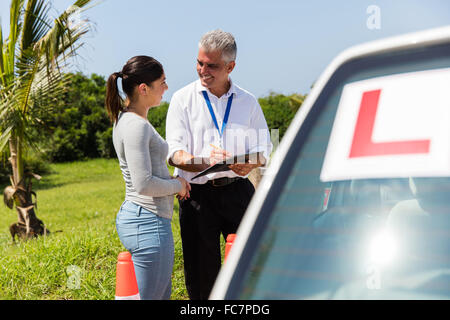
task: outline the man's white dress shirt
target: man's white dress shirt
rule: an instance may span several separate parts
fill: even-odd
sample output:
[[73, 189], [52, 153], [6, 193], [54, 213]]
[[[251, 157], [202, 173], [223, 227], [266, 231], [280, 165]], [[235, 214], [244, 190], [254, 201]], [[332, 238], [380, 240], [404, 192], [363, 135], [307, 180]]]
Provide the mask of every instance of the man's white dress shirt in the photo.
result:
[[[168, 159], [170, 159], [176, 151], [182, 150], [196, 157], [209, 158], [212, 148], [210, 144], [223, 148], [233, 155], [238, 155], [257, 152], [262, 152], [267, 162], [272, 150], [270, 135], [264, 115], [258, 101], [252, 94], [236, 85], [230, 79], [231, 85], [228, 92], [219, 98], [214, 95], [197, 80], [174, 93], [169, 106], [166, 122], [166, 140], [169, 146]], [[191, 183], [204, 184], [209, 180], [224, 177], [236, 177], [239, 176], [232, 171], [214, 173], [192, 180], [190, 179], [199, 173], [189, 172], [176, 168], [175, 173]], [[233, 95], [228, 121], [222, 136], [216, 128], [202, 92], [207, 91], [219, 128], [221, 129], [229, 97]]]

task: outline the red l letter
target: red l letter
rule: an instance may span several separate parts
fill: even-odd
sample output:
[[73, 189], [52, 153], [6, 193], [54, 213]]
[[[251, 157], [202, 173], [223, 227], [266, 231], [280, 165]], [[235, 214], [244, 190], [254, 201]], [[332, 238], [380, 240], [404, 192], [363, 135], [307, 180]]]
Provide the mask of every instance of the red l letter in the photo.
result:
[[429, 151], [430, 140], [418, 140], [391, 142], [376, 143], [372, 142], [372, 136], [381, 89], [377, 90], [369, 91], [363, 93], [359, 113], [356, 124], [349, 158], [372, 156], [407, 154], [428, 153]]

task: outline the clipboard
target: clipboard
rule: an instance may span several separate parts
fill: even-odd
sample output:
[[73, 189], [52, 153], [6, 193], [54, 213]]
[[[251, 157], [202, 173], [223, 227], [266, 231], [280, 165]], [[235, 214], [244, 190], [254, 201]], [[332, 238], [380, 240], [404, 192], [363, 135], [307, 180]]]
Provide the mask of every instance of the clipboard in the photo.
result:
[[228, 171], [231, 170], [229, 167], [230, 164], [240, 164], [249, 163], [250, 158], [251, 159], [255, 159], [259, 160], [260, 154], [263, 152], [254, 152], [256, 153], [237, 155], [226, 159], [225, 162], [218, 163], [202, 171], [191, 179], [192, 180], [211, 173], [222, 172]]

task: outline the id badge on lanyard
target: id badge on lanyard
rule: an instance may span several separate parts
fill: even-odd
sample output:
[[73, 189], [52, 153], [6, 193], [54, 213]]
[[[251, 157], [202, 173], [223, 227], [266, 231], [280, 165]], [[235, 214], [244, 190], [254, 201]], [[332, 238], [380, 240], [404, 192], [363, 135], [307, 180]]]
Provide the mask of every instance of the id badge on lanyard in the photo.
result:
[[219, 133], [220, 141], [220, 147], [223, 148], [222, 143], [222, 139], [223, 133], [226, 127], [228, 120], [231, 107], [232, 103], [233, 95], [232, 93], [228, 99], [228, 100], [226, 109], [223, 121], [222, 126], [219, 130], [219, 128], [216, 117], [209, 98], [207, 91], [202, 91], [205, 100], [215, 126]]

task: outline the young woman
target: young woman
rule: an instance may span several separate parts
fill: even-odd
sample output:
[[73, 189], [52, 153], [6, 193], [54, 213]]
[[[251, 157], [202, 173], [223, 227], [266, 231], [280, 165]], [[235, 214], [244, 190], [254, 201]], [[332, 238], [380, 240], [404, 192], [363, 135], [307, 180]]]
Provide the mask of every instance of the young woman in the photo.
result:
[[[168, 89], [162, 65], [156, 60], [147, 56], [137, 56], [130, 59], [121, 71], [111, 74], [107, 81], [106, 108], [113, 124], [113, 142], [125, 182], [126, 190], [125, 199], [117, 215], [116, 226], [119, 237], [122, 243], [132, 256], [141, 299], [169, 299], [171, 292], [171, 275], [173, 267], [174, 251], [171, 223], [173, 211], [173, 194], [182, 199], [189, 197], [190, 185], [182, 177], [172, 178], [169, 173], [166, 164], [168, 145], [147, 119], [148, 110], [160, 104], [164, 92]], [[122, 88], [126, 96], [126, 107], [119, 93], [117, 79], [122, 77]]]

